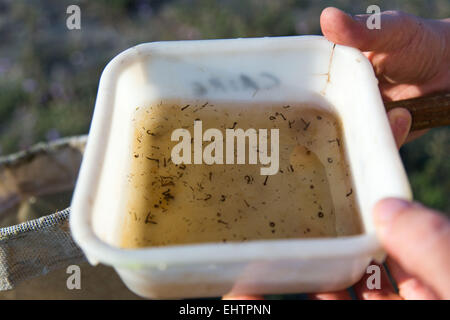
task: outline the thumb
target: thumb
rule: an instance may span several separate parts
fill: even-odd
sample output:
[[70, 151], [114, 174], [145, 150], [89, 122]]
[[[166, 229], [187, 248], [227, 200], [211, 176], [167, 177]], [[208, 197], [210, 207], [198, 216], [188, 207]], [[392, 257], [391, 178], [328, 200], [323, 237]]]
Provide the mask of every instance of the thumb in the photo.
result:
[[443, 299], [450, 299], [450, 274], [449, 270], [450, 260], [450, 223], [448, 219], [437, 212], [426, 208], [421, 205], [402, 200], [390, 198], [381, 201], [374, 207], [374, 217], [378, 235], [382, 244], [388, 253], [403, 269], [419, 278], [437, 292]]
[[398, 11], [388, 11], [380, 13], [381, 29], [369, 29], [367, 26], [367, 21], [372, 16], [371, 14], [357, 15], [353, 17], [336, 8], [328, 7], [321, 12], [320, 23], [322, 32], [329, 41], [339, 44], [357, 48], [362, 51], [394, 50], [409, 42], [417, 34], [417, 30], [421, 27], [421, 23], [420, 18]]

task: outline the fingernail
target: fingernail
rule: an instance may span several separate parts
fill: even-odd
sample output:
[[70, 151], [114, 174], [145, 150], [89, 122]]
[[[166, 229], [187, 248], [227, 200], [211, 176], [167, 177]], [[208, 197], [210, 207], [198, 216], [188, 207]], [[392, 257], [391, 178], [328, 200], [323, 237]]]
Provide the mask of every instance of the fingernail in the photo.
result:
[[376, 205], [374, 209], [374, 217], [375, 223], [377, 227], [377, 230], [381, 232], [385, 232], [395, 218], [404, 210], [411, 207], [411, 203], [405, 200], [391, 198], [383, 200]]
[[400, 116], [395, 119], [395, 126], [400, 129], [404, 133], [409, 130], [409, 120], [407, 118], [403, 117]]

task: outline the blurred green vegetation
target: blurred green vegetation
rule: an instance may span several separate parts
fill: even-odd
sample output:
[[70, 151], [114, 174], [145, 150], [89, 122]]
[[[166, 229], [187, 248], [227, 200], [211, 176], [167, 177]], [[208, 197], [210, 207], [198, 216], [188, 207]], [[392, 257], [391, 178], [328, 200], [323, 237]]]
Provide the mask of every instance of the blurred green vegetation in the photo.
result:
[[[353, 14], [363, 13], [370, 4], [378, 4], [382, 10], [401, 10], [427, 18], [445, 18], [450, 16], [450, 2], [446, 0], [355, 1], [351, 0], [325, 1], [299, 0], [223, 0], [219, 1], [203, 0], [153, 0], [149, 1], [129, 0], [68, 1], [64, 0], [0, 0], [0, 155], [26, 148], [39, 141], [55, 139], [64, 136], [87, 133], [94, 105], [99, 77], [103, 68], [111, 58], [125, 49], [138, 43], [161, 40], [220, 38], [314, 34], [320, 34], [319, 17], [321, 10], [328, 6], [335, 6]], [[416, 199], [438, 209], [450, 212], [450, 127], [432, 130], [421, 138], [405, 146], [401, 152], [414, 192]], [[81, 7], [81, 30], [67, 30], [66, 25], [66, 7], [75, 3]]]

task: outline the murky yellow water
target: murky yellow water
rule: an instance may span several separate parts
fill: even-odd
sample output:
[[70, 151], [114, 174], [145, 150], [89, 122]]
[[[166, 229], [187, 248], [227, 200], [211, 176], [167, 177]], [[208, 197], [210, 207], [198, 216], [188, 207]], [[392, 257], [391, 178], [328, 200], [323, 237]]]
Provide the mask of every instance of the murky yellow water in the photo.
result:
[[[181, 103], [168, 102], [137, 108], [134, 119], [134, 138], [130, 172], [128, 176], [129, 193], [122, 237], [122, 247], [127, 248], [208, 242], [244, 241], [262, 239], [330, 237], [358, 234], [362, 231], [359, 216], [354, 201], [355, 196], [344, 155], [345, 142], [341, 135], [340, 122], [330, 113], [300, 104], [270, 105], [235, 105], [211, 103]], [[209, 128], [218, 128], [225, 135], [225, 129], [279, 129], [279, 171], [276, 175], [265, 176], [260, 174], [261, 164], [187, 164], [175, 165], [171, 160], [171, 152], [177, 141], [171, 142], [171, 134], [175, 129], [182, 128], [189, 130], [193, 138], [194, 120], [202, 120], [203, 132]], [[204, 148], [211, 142], [202, 142]]]

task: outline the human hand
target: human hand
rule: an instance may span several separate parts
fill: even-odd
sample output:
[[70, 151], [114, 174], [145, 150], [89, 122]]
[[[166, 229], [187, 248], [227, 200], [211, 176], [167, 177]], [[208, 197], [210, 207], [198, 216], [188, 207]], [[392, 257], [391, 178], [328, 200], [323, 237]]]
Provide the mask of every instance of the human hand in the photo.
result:
[[[352, 17], [338, 9], [330, 7], [323, 10], [320, 19], [321, 28], [325, 37], [332, 42], [343, 45], [354, 47], [362, 51], [371, 62], [379, 82], [380, 91], [385, 101], [393, 101], [426, 95], [434, 92], [450, 90], [450, 19], [440, 20], [427, 20], [404, 13], [395, 11], [389, 11], [381, 13], [381, 29], [367, 29], [366, 22], [370, 15], [357, 15]], [[405, 109], [394, 109], [391, 117], [396, 123], [392, 129], [403, 131], [406, 123], [410, 122], [409, 112]], [[410, 134], [408, 141], [422, 134], [422, 131]]]

